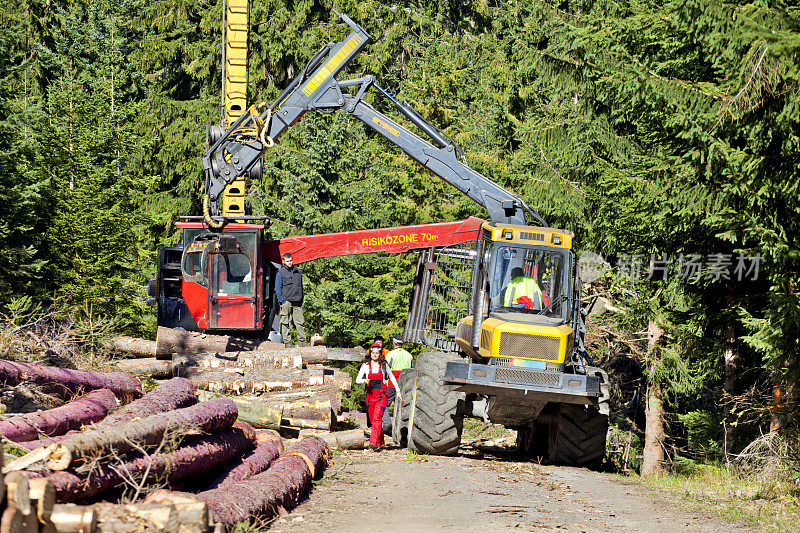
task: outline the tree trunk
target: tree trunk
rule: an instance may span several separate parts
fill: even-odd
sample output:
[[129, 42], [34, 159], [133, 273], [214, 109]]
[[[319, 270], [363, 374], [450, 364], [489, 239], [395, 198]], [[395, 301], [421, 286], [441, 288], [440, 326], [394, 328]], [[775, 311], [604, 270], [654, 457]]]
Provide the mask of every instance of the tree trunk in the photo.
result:
[[[726, 396], [723, 409], [724, 418], [723, 453], [723, 460], [727, 462], [735, 441], [735, 433], [734, 426], [729, 426], [729, 422], [728, 418], [731, 408], [731, 403], [736, 392], [737, 371], [738, 359], [737, 337], [734, 317], [729, 315], [726, 319], [726, 346], [723, 354], [723, 358], [725, 377], [723, 387]], [[729, 300], [729, 311], [732, 312], [731, 305]]]
[[319, 364], [327, 362], [327, 348], [323, 346], [315, 346], [311, 347], [299, 347], [276, 349], [272, 348], [268, 349], [258, 348], [254, 351], [242, 352], [221, 352], [187, 356], [189, 364], [203, 368], [300, 368], [304, 364]]
[[109, 462], [96, 465], [91, 472], [80, 474], [68, 471], [55, 472], [50, 477], [55, 488], [57, 502], [71, 502], [93, 498], [125, 483], [144, 483], [165, 479], [171, 482], [200, 475], [223, 465], [247, 453], [255, 447], [255, 434], [252, 428], [236, 424], [237, 426], [212, 435], [197, 437], [183, 443], [174, 451], [154, 453], [147, 456], [139, 455], [114, 464]]
[[182, 369], [188, 364], [188, 360], [184, 357], [178, 357], [171, 360], [159, 360], [154, 357], [149, 358], [127, 359], [114, 361], [115, 366], [120, 370], [134, 375], [138, 377], [148, 377], [154, 379], [169, 379], [182, 374]]
[[138, 357], [155, 357], [156, 353], [156, 343], [155, 341], [126, 336], [117, 336], [111, 339], [111, 347], [114, 351]]
[[100, 503], [89, 506], [82, 506], [71, 504], [57, 504], [52, 517], [58, 533], [134, 533], [144, 531], [192, 531], [203, 532], [209, 529], [207, 508], [204, 503], [196, 501], [178, 504], [164, 503], [124, 504]]
[[[665, 435], [663, 421], [663, 401], [661, 385], [651, 377], [647, 389], [645, 414], [646, 418], [645, 439], [643, 455], [642, 476], [663, 471], [664, 451], [663, 444]], [[648, 323], [648, 366], [651, 370], [655, 365], [655, 361], [659, 356], [659, 346], [663, 331], [653, 320]]]
[[157, 330], [156, 343], [156, 356], [160, 359], [169, 359], [173, 353], [184, 354], [219, 353], [245, 351], [251, 351], [258, 348], [265, 349], [280, 349], [285, 348], [283, 344], [256, 340], [206, 334], [197, 332], [188, 332], [159, 326]]
[[122, 407], [101, 421], [97, 426], [108, 426], [160, 413], [167, 413], [179, 409], [191, 406], [197, 403], [198, 397], [195, 388], [189, 380], [182, 378], [172, 378], [158, 386], [146, 394], [142, 398]]
[[56, 408], [43, 411], [12, 416], [5, 420], [0, 422], [0, 434], [9, 439], [16, 442], [29, 441], [39, 438], [40, 434], [51, 436], [61, 435], [71, 430], [78, 430], [83, 426], [102, 419], [112, 410], [117, 407], [118, 401], [114, 393], [107, 389], [98, 389], [86, 395], [79, 399]]
[[197, 495], [198, 499], [207, 503], [212, 520], [233, 527], [236, 523], [260, 517], [267, 518], [273, 515], [279, 507], [294, 508], [311, 487], [312, 478], [319, 474], [327, 461], [329, 450], [324, 441], [314, 438], [306, 438], [291, 447], [264, 472], [238, 482], [227, 484], [217, 489], [203, 492]]
[[230, 398], [237, 407], [239, 414], [239, 420], [246, 422], [257, 428], [266, 428], [277, 430], [283, 425], [306, 428], [324, 429], [329, 430], [333, 420], [331, 402], [327, 396], [321, 395], [305, 399], [277, 401], [268, 397], [264, 398], [256, 396], [241, 396]]
[[85, 506], [80, 506], [72, 504], [56, 504], [51, 515], [51, 521], [55, 525], [57, 533], [95, 533], [97, 525], [97, 514], [94, 508]]
[[362, 449], [366, 447], [366, 441], [363, 429], [360, 428], [352, 430], [339, 432], [334, 432], [318, 435], [318, 437], [326, 442], [330, 448], [351, 449]]
[[165, 413], [160, 413], [138, 420], [134, 420], [119, 424], [88, 429], [81, 433], [72, 436], [53, 446], [46, 465], [52, 470], [63, 470], [69, 467], [74, 461], [112, 450], [118, 453], [129, 451], [137, 446], [153, 446], [159, 444], [167, 433], [194, 430], [199, 430], [210, 433], [230, 427], [237, 419], [238, 411], [234, 403], [227, 399], [216, 399], [205, 403]]
[[142, 395], [142, 384], [137, 378], [129, 374], [120, 372], [104, 373], [74, 370], [57, 367], [0, 360], [0, 382], [9, 385], [15, 385], [24, 381], [30, 381], [42, 387], [45, 391], [69, 398], [76, 394], [97, 389], [105, 388], [110, 390], [125, 403]]
[[271, 464], [281, 455], [281, 449], [273, 442], [262, 442], [255, 449], [242, 457], [226, 464], [226, 469], [206, 487], [206, 490], [210, 490], [254, 476], [268, 469]]

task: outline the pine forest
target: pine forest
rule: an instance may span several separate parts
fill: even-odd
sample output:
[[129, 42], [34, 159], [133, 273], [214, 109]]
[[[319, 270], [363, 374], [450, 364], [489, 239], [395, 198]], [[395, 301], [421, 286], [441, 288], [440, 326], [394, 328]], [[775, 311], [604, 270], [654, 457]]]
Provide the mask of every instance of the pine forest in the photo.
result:
[[[584, 337], [590, 357], [610, 375], [612, 409], [606, 461], [610, 468], [627, 473], [697, 475], [704, 468], [736, 469], [740, 476], [780, 463], [756, 496], [800, 507], [800, 57], [800, 6], [794, 1], [629, 0], [507, 1], [250, 0], [248, 103], [273, 101], [325, 43], [344, 40], [350, 31], [336, 13], [345, 13], [375, 38], [347, 67], [341, 79], [368, 74], [461, 146], [469, 166], [523, 199], [553, 227], [572, 231], [584, 271], [583, 299], [596, 302]], [[224, 0], [5, 0], [0, 8], [0, 295], [2, 358], [13, 352], [15, 334], [52, 308], [73, 324], [81, 343], [102, 346], [101, 337], [118, 334], [155, 339], [156, 317], [147, 303], [148, 283], [156, 273], [159, 248], [180, 241], [176, 217], [202, 214], [207, 124], [220, 122]], [[341, 110], [332, 114], [308, 113], [264, 154], [262, 179], [247, 181], [246, 196], [253, 214], [269, 217], [268, 239], [488, 217], [486, 211]], [[306, 328], [333, 347], [369, 346], [376, 334], [388, 338], [403, 333], [418, 255], [380, 253], [323, 259], [304, 263]], [[365, 101], [415, 132], [414, 126], [373, 89]]]

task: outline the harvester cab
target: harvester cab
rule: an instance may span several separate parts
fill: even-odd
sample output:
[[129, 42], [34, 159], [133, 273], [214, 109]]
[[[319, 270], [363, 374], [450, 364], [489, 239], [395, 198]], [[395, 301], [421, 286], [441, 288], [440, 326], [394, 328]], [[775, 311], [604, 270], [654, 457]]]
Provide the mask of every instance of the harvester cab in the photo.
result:
[[181, 261], [181, 276], [183, 300], [199, 330], [262, 330], [272, 305], [263, 299], [271, 280], [269, 262], [265, 268], [263, 258], [263, 232], [266, 224], [231, 223], [222, 231], [209, 231], [204, 224], [196, 222], [178, 222], [177, 226], [184, 231], [184, 246]]
[[455, 337], [455, 343], [475, 360], [489, 361], [494, 364], [560, 371], [573, 351], [576, 313], [579, 309], [579, 302], [573, 299], [574, 260], [572, 250], [572, 232], [548, 228], [502, 224], [498, 225], [486, 222], [483, 227], [483, 233], [474, 267], [473, 307], [467, 317], [459, 321]]

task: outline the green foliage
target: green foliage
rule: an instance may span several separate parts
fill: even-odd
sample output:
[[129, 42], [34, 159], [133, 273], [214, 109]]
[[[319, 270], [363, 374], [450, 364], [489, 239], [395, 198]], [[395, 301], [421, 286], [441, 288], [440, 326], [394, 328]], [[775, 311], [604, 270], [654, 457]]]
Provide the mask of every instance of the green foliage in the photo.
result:
[[[705, 0], [536, 2], [419, 2], [413, 5], [348, 0], [303, 2], [251, 1], [250, 102], [272, 100], [324, 43], [345, 37], [347, 30], [332, 10], [348, 13], [377, 38], [340, 77], [374, 73], [378, 81], [461, 144], [472, 167], [519, 195], [552, 225], [574, 230], [579, 248], [590, 248], [617, 262], [627, 254], [744, 254], [762, 258], [758, 280], [678, 279], [673, 261], [670, 280], [611, 280], [629, 313], [619, 318], [620, 326], [638, 340], [652, 319], [666, 330], [659, 358], [637, 360], [650, 380], [664, 383], [671, 409], [721, 419], [722, 356], [732, 327], [742, 372], [737, 388], [768, 388], [773, 380], [796, 380], [800, 374], [800, 189], [799, 79], [800, 17], [791, 5], [744, 2], [720, 4]], [[116, 328], [144, 334], [154, 321], [143, 303], [145, 283], [154, 272], [157, 248], [175, 240], [174, 217], [199, 212], [206, 121], [218, 121], [221, 83], [221, 2], [25, 0], [0, 6], [0, 201], [5, 209], [0, 222], [0, 307], [23, 295], [36, 302], [65, 294], [80, 316], [114, 316]], [[253, 211], [276, 219], [270, 237], [447, 221], [486, 213], [344, 113], [305, 115], [265, 157], [264, 179], [247, 187]], [[403, 330], [414, 260], [410, 255], [378, 255], [329, 259], [304, 266], [308, 287], [307, 324], [334, 345], [363, 345], [379, 333], [387, 338]], [[685, 414], [681, 424], [699, 448], [715, 453], [697, 415]], [[406, 124], [405, 119], [373, 92], [366, 97], [375, 107]]]

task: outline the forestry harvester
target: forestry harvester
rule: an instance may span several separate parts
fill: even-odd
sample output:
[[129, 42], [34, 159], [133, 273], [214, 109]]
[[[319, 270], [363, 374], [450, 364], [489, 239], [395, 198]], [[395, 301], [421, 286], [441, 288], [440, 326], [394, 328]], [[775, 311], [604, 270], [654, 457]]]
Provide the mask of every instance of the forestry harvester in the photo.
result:
[[[189, 312], [185, 325], [203, 330], [268, 330], [274, 316], [273, 275], [282, 251], [293, 251], [295, 263], [326, 256], [421, 249], [403, 339], [429, 347], [400, 378], [403, 402], [395, 402], [393, 439], [419, 453], [452, 454], [459, 448], [464, 417], [474, 417], [516, 429], [521, 450], [557, 463], [596, 465], [603, 459], [608, 421], [608, 375], [591, 365], [583, 344], [585, 310], [581, 306], [579, 269], [573, 250], [573, 232], [552, 228], [520, 198], [469, 167], [458, 144], [380, 86], [372, 75], [339, 81], [336, 76], [372, 37], [348, 17], [340, 15], [351, 31], [344, 41], [326, 44], [272, 103], [251, 107], [224, 130], [212, 135], [203, 162], [207, 185], [203, 217], [183, 221], [184, 242], [172, 252], [181, 256], [170, 281], [164, 278], [163, 262], [159, 286], [173, 282], [172, 291], [182, 297]], [[459, 222], [289, 238], [265, 243], [263, 239], [264, 220], [253, 224], [242, 214], [219, 213], [217, 202], [247, 174], [259, 171], [262, 154], [307, 111], [330, 113], [340, 110], [352, 116], [488, 211], [489, 220], [474, 218]], [[422, 133], [422, 137], [366, 102], [363, 97], [372, 87]], [[528, 217], [539, 225], [528, 225]]]

